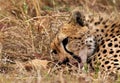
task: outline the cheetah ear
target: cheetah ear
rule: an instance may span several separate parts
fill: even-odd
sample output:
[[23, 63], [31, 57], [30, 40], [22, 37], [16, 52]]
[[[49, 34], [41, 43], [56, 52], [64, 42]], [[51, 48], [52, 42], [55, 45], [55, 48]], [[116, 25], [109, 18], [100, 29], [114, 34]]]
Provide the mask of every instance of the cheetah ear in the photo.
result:
[[73, 20], [81, 26], [84, 26], [84, 19], [83, 21], [84, 17], [84, 16], [82, 12], [77, 8], [75, 9], [71, 12], [72, 18]]

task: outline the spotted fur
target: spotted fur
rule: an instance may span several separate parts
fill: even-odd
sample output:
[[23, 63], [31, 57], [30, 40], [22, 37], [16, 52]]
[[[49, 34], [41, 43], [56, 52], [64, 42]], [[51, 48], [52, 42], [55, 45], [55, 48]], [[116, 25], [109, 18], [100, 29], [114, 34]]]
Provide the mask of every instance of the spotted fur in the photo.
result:
[[[79, 51], [81, 50], [83, 45], [85, 45], [84, 40], [85, 40], [85, 36], [86, 34], [90, 34], [94, 36], [98, 45], [97, 49], [93, 55], [89, 59], [89, 63], [95, 70], [95, 68], [99, 68], [102, 71], [110, 71], [115, 73], [120, 71], [120, 20], [113, 15], [110, 16], [106, 14], [86, 15], [82, 14], [78, 11], [77, 10], [77, 15], [75, 12], [77, 18], [75, 18], [73, 19], [62, 27], [57, 37], [59, 40], [57, 43], [54, 39], [52, 43], [56, 43], [55, 44], [57, 47], [53, 50], [56, 50], [61, 47], [64, 46], [61, 41], [62, 41], [66, 38], [68, 38], [68, 42], [66, 46], [67, 50], [69, 50], [69, 52], [71, 52], [76, 55], [79, 55]], [[67, 56], [71, 56], [72, 55], [67, 52], [66, 52], [64, 48], [61, 48], [69, 55]], [[62, 51], [57, 54], [62, 53], [60, 54], [64, 53]], [[79, 17], [79, 18], [77, 17], [78, 15]], [[84, 16], [84, 21], [83, 19]], [[61, 56], [63, 55], [58, 55]]]

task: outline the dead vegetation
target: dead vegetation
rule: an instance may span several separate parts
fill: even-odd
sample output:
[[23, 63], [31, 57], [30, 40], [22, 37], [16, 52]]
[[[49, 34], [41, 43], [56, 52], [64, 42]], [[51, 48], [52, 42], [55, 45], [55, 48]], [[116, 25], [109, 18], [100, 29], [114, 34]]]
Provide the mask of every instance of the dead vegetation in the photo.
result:
[[[77, 6], [86, 8], [88, 11], [92, 11], [103, 12], [111, 13], [111, 11], [117, 13], [118, 16], [119, 14], [120, 8], [119, 0], [88, 0], [82, 0], [84, 1], [78, 0], [6, 0], [6, 3], [2, 0], [0, 0], [0, 60], [0, 83], [31, 83], [84, 83], [98, 83], [103, 82], [110, 83], [111, 81], [109, 80], [105, 81], [107, 77], [103, 77], [103, 79], [101, 79], [99, 75], [100, 72], [90, 73], [86, 71], [88, 70], [80, 70], [73, 65], [71, 69], [68, 68], [70, 67], [65, 66], [61, 67], [57, 66], [57, 63], [53, 63], [54, 58], [50, 53], [50, 43], [55, 36], [59, 30], [60, 26], [65, 22], [69, 20], [70, 10]], [[51, 68], [51, 67], [48, 67], [48, 63], [52, 66], [51, 63], [55, 64], [55, 66]], [[119, 79], [115, 82], [118, 83], [120, 82]]]

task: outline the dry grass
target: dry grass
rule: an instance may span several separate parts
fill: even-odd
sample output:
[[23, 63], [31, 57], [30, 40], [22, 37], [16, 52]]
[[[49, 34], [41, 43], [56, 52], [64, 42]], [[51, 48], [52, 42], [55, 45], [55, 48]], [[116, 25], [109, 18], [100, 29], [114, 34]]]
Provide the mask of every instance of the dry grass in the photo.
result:
[[[84, 1], [76, 0], [77, 1], [69, 0], [17, 0], [6, 0], [6, 3], [2, 0], [0, 0], [0, 60], [0, 83], [74, 83], [96, 83], [105, 82], [106, 78], [105, 76], [102, 80], [101, 80], [99, 72], [95, 73], [96, 74], [93, 73], [85, 72], [85, 70], [80, 70], [80, 69], [73, 66], [74, 67], [70, 70], [67, 66], [63, 67], [55, 66], [51, 68], [46, 65], [46, 64], [50, 62], [51, 63], [54, 59], [54, 58], [50, 53], [50, 49], [49, 45], [51, 41], [59, 30], [59, 28], [64, 22], [68, 21], [69, 17], [69, 11], [75, 7], [79, 5], [84, 7], [89, 11], [100, 11], [110, 13], [111, 11], [116, 12], [119, 16], [119, 4], [120, 0], [116, 0], [116, 2], [114, 2], [115, 0], [106, 1], [98, 0], [93, 0], [95, 1], [89, 0], [82, 0]], [[118, 78], [116, 83], [120, 82]], [[49, 62], [47, 62], [43, 60], [47, 60]], [[58, 71], [56, 71], [60, 69], [62, 70]], [[93, 2], [91, 5], [91, 1]]]

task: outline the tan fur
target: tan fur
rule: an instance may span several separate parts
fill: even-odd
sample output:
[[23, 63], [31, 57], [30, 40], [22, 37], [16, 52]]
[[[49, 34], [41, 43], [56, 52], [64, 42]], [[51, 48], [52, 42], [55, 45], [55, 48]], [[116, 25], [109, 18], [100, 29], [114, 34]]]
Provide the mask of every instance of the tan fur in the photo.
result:
[[[82, 27], [75, 22], [74, 20], [67, 23], [62, 26], [60, 31], [57, 36], [58, 39], [53, 40], [54, 46], [56, 50], [60, 49], [60, 48], [64, 50], [65, 49], [61, 48], [61, 42], [64, 38], [69, 37], [69, 41], [67, 45], [67, 49], [77, 55], [79, 54], [80, 49], [82, 49], [83, 44], [84, 46], [85, 35], [89, 33], [88, 32], [96, 37], [96, 40], [98, 44], [98, 49], [95, 53], [91, 59], [92, 66], [94, 69], [98, 68], [105, 71], [116, 71], [114, 72], [120, 71], [120, 23], [119, 19], [118, 19], [112, 15], [111, 16], [113, 17], [111, 17], [108, 15], [104, 15], [100, 14], [100, 17], [98, 13], [98, 15], [94, 15], [86, 20], [85, 19], [85, 24], [86, 22], [87, 26]], [[59, 56], [63, 56], [62, 53], [65, 53], [63, 51], [59, 51]], [[58, 47], [55, 47], [56, 46]]]

